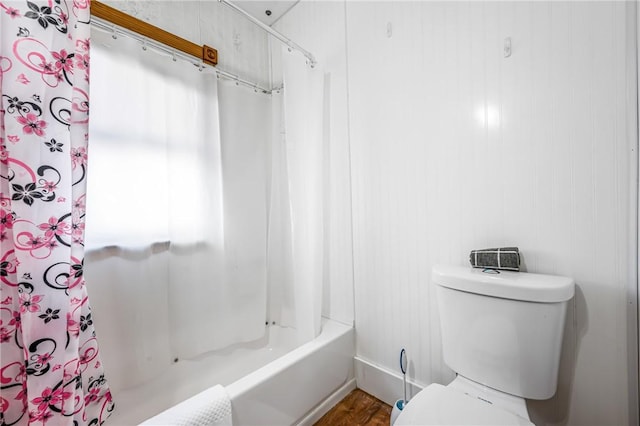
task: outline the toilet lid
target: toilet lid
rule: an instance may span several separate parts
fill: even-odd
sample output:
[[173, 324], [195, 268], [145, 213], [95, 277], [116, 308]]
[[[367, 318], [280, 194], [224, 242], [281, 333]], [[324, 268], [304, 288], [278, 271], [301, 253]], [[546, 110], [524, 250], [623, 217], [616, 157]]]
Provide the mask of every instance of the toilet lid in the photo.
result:
[[421, 391], [409, 401], [396, 420], [393, 426], [422, 425], [525, 425], [534, 426], [529, 420], [485, 402], [439, 384], [432, 384]]

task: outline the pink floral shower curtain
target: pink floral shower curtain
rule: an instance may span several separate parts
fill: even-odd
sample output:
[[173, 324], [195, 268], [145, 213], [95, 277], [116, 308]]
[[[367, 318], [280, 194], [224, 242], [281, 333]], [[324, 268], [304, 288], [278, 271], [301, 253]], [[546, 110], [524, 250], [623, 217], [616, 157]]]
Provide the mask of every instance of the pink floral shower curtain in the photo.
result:
[[89, 104], [89, 67], [90, 13], [88, 0], [0, 1], [0, 165], [0, 425], [48, 424], [53, 425], [79, 424], [94, 425], [102, 423], [114, 408], [103, 373], [83, 276], [85, 198]]

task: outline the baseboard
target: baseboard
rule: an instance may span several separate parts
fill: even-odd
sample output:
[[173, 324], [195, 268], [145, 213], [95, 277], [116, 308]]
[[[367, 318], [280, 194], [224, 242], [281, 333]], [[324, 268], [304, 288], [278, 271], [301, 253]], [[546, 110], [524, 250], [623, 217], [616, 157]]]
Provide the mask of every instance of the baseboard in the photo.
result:
[[336, 405], [353, 390], [356, 389], [356, 379], [352, 378], [327, 398], [298, 422], [297, 426], [303, 426], [312, 425], [317, 421], [332, 408]]
[[[356, 356], [354, 360], [356, 381], [357, 387], [392, 406], [399, 399], [403, 398], [403, 379], [401, 375]], [[417, 393], [424, 388], [424, 385], [414, 382], [407, 378], [407, 399], [409, 400]]]

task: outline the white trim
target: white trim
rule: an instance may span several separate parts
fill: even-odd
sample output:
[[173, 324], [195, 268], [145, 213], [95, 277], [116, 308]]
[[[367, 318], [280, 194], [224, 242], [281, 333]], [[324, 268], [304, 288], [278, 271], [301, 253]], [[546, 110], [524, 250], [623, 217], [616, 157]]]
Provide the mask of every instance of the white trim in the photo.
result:
[[638, 57], [640, 53], [640, 36], [638, 29], [640, 22], [640, 9], [635, 1], [626, 4], [628, 20], [627, 25], [627, 38], [628, 42], [627, 57], [632, 59], [628, 61], [627, 71], [628, 91], [627, 106], [629, 123], [627, 127], [628, 131], [627, 135], [631, 149], [629, 153], [631, 182], [630, 187], [630, 222], [629, 263], [627, 294], [627, 317], [628, 321], [627, 336], [627, 341], [629, 388], [629, 424], [639, 424], [640, 418], [640, 318], [640, 292], [638, 278], [640, 274], [640, 266], [638, 260], [638, 255], [640, 251], [638, 232], [640, 227], [639, 205], [640, 191], [638, 176], [640, 159], [639, 148], [639, 130], [640, 114], [638, 90], [640, 86], [640, 76], [638, 72]]
[[[354, 363], [357, 387], [381, 400], [389, 405], [393, 406], [398, 399], [402, 399], [403, 395], [403, 381], [402, 376], [383, 367], [375, 364], [358, 356], [354, 356]], [[407, 396], [410, 401], [425, 385], [412, 380], [409, 376], [407, 379]]]

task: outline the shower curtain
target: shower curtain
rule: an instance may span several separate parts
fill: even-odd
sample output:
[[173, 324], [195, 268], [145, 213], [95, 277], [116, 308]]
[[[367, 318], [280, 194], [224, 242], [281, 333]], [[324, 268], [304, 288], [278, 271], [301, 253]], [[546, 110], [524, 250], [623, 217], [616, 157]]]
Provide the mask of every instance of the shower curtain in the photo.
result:
[[91, 154], [95, 160], [89, 179], [89, 188], [87, 238], [89, 249], [87, 271], [96, 300], [96, 314], [104, 315], [116, 308], [119, 317], [109, 319], [112, 327], [104, 329], [110, 345], [105, 345], [105, 358], [116, 372], [112, 380], [114, 389], [131, 387], [158, 376], [174, 360], [193, 358], [210, 351], [264, 336], [266, 312], [266, 197], [264, 155], [255, 147], [266, 136], [256, 132], [265, 126], [262, 109], [269, 97], [217, 78], [213, 69], [206, 67], [201, 69], [186, 61], [158, 51], [126, 36], [113, 37], [102, 30], [93, 29], [92, 109]]
[[104, 376], [83, 274], [85, 202], [87, 162], [87, 127], [89, 112], [89, 3], [81, 1], [38, 2], [13, 1], [0, 3], [0, 156], [0, 421], [4, 425], [49, 424], [99, 424], [106, 420], [113, 408], [112, 398]]
[[289, 197], [289, 212], [282, 217], [290, 219], [290, 233], [291, 243], [291, 259], [285, 262], [291, 267], [291, 281], [284, 292], [293, 295], [294, 308], [283, 312], [282, 321], [284, 325], [293, 325], [297, 330], [299, 343], [311, 340], [319, 334], [321, 327], [322, 289], [328, 273], [324, 255], [326, 248], [327, 218], [324, 213], [328, 200], [327, 189], [324, 184], [325, 162], [324, 138], [328, 131], [327, 114], [324, 114], [326, 77], [320, 66], [311, 68], [297, 55], [282, 48], [282, 61], [284, 88], [284, 97], [283, 101], [285, 144], [284, 152], [274, 156], [285, 160], [280, 163], [286, 164], [286, 176], [281, 172], [280, 179], [286, 178], [287, 188], [280, 191]]
[[[86, 269], [98, 319], [108, 319], [108, 325], [98, 330], [105, 344], [103, 350], [114, 391], [137, 386], [161, 375], [173, 362], [200, 357], [207, 352], [265, 336], [267, 286], [281, 286], [282, 312], [277, 323], [298, 329], [300, 344], [318, 335], [325, 263], [323, 166], [325, 156], [321, 147], [327, 123], [323, 121], [324, 77], [320, 70], [310, 70], [299, 57], [292, 57], [286, 76], [286, 118], [272, 126], [271, 97], [223, 79], [217, 79], [210, 68], [199, 69], [188, 63], [157, 52], [131, 39], [93, 29], [92, 109], [91, 154], [94, 161], [89, 179], [87, 242], [89, 248]], [[271, 133], [285, 137], [270, 146]]]

